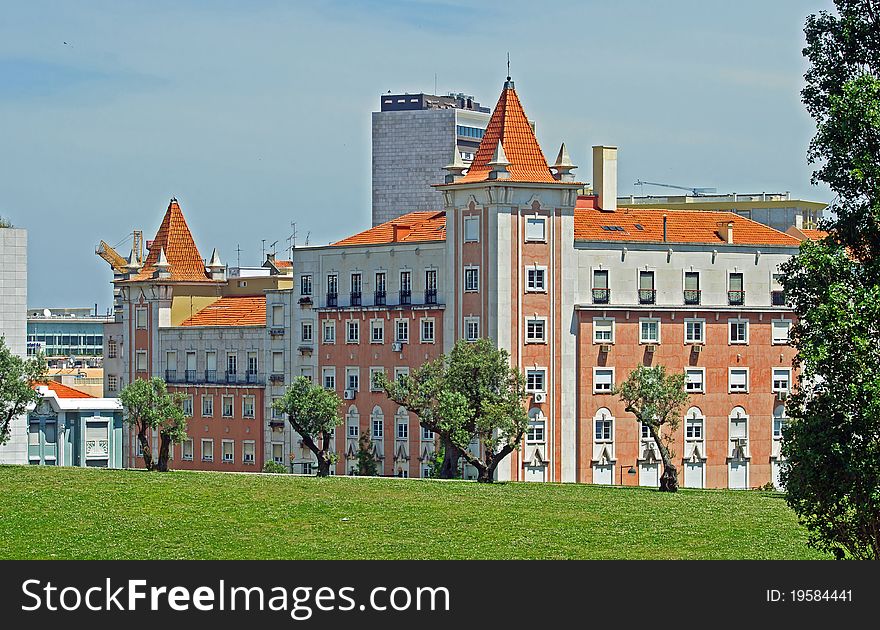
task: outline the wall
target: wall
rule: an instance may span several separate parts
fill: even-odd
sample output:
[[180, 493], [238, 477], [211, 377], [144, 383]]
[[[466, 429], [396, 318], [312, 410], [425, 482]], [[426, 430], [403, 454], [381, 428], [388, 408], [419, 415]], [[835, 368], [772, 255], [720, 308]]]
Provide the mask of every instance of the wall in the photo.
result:
[[[27, 270], [27, 231], [22, 229], [0, 228], [0, 333], [5, 339], [6, 344], [15, 355], [26, 357]], [[27, 463], [27, 452], [26, 417], [20, 417], [12, 420], [11, 435], [6, 444], [0, 447], [0, 463]]]

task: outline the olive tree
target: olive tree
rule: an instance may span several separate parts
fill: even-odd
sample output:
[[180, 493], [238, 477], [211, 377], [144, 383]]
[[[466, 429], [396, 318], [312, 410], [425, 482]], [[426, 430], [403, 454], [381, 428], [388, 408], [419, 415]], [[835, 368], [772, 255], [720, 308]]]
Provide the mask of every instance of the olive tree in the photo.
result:
[[317, 476], [323, 477], [329, 475], [331, 466], [336, 460], [336, 454], [330, 451], [331, 433], [344, 422], [340, 412], [341, 400], [335, 392], [314, 384], [307, 378], [300, 376], [295, 379], [287, 389], [283, 397], [275, 402], [273, 408], [286, 416], [292, 427], [300, 436], [303, 444], [313, 452], [318, 462]]

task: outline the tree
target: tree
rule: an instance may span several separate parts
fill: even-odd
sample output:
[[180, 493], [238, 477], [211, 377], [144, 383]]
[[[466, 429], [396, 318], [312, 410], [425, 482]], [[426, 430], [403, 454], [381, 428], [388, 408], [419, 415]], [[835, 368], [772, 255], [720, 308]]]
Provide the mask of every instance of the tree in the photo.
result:
[[295, 379], [281, 399], [275, 402], [273, 406], [277, 411], [286, 415], [292, 427], [301, 437], [302, 443], [314, 453], [318, 461], [317, 477], [329, 476], [330, 467], [336, 460], [336, 454], [330, 451], [331, 433], [344, 422], [339, 409], [342, 403], [337, 393], [314, 384], [307, 378], [300, 376]]
[[799, 255], [782, 265], [784, 293], [798, 320], [791, 330], [791, 343], [797, 349], [798, 386], [785, 404], [791, 425], [783, 431], [782, 453], [786, 461], [781, 473], [788, 503], [808, 529], [811, 545], [841, 557], [880, 558], [880, 335], [880, 256], [880, 40], [880, 4], [875, 0], [836, 0], [837, 15], [826, 12], [808, 17], [805, 29], [807, 43], [804, 53], [810, 63], [802, 96], [806, 107], [817, 123], [817, 132], [808, 151], [808, 161], [817, 165], [812, 181], [827, 183], [836, 196], [829, 209], [833, 212], [821, 225], [830, 235], [819, 242], [803, 242]]
[[684, 375], [679, 373], [667, 374], [665, 366], [648, 367], [640, 364], [614, 392], [626, 405], [625, 410], [635, 416], [637, 421], [648, 427], [650, 433], [660, 453], [664, 468], [660, 480], [660, 491], [677, 492], [678, 485], [677, 467], [673, 464], [674, 453], [672, 445], [678, 427], [682, 408], [689, 398], [684, 388]]
[[0, 217], [0, 229], [5, 228], [14, 228], [14, 225], [7, 219], [1, 216]]
[[[380, 376], [380, 383], [390, 398], [419, 416], [421, 425], [439, 435], [448, 459], [444, 463], [441, 477], [452, 478], [457, 472], [457, 461], [452, 473], [447, 472], [447, 464], [453, 464], [448, 451], [453, 450], [478, 470], [478, 482], [489, 483], [493, 481], [496, 468], [505, 457], [518, 448], [528, 427], [528, 417], [524, 405], [527, 396], [523, 374], [511, 366], [509, 354], [505, 350], [496, 348], [489, 339], [480, 339], [475, 342], [457, 341], [448, 356], [444, 355], [418, 368], [409, 376], [393, 382]], [[477, 439], [483, 448], [481, 453], [470, 452], [470, 443]]]
[[373, 453], [373, 446], [370, 433], [365, 431], [359, 438], [358, 443], [357, 459], [358, 465], [357, 474], [360, 476], [376, 476], [378, 473], [378, 463]]
[[[171, 444], [182, 441], [187, 438], [186, 423], [182, 408], [182, 393], [168, 393], [164, 380], [158, 377], [147, 379], [137, 379], [125, 387], [120, 393], [120, 399], [125, 412], [125, 422], [135, 427], [138, 441], [142, 449], [146, 470], [166, 472]], [[160, 439], [160, 450], [158, 462], [154, 462], [153, 452], [147, 432], [158, 431]]]
[[34, 384], [40, 381], [46, 370], [46, 364], [42, 354], [32, 359], [25, 359], [13, 354], [6, 345], [4, 337], [0, 336], [0, 445], [6, 444], [10, 436], [12, 420], [26, 412], [28, 406], [39, 401], [40, 395], [34, 388]]

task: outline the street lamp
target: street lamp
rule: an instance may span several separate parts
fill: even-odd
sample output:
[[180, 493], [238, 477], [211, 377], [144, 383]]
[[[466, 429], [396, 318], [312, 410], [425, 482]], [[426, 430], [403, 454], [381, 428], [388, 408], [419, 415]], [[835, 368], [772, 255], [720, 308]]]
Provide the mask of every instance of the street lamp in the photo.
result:
[[[626, 473], [631, 476], [636, 476], [637, 472], [635, 467], [631, 465]], [[626, 465], [622, 465], [618, 468], [620, 468], [620, 485], [624, 485], [623, 482], [623, 469], [626, 468]]]

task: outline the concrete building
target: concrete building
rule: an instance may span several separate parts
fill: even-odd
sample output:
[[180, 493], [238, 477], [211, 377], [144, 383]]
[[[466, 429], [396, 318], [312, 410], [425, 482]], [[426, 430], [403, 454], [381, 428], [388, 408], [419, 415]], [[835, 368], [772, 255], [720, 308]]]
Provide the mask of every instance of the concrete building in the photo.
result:
[[[22, 357], [26, 356], [27, 273], [27, 230], [0, 226], [0, 335], [13, 353]], [[26, 419], [22, 417], [13, 419], [8, 442], [0, 447], [0, 463], [27, 463], [27, 446]]]
[[33, 356], [40, 352], [44, 354], [49, 365], [75, 367], [97, 367], [101, 365], [104, 348], [104, 325], [113, 321], [113, 316], [100, 316], [90, 308], [32, 308], [27, 311], [27, 351], [29, 356]]
[[790, 193], [763, 193], [741, 194], [736, 193], [726, 194], [653, 196], [631, 196], [618, 198], [618, 204], [631, 207], [694, 211], [731, 212], [781, 231], [787, 231], [790, 227], [809, 230], [816, 229], [826, 207], [826, 203], [791, 198]]
[[433, 188], [456, 152], [465, 164], [469, 164], [473, 158], [489, 120], [490, 110], [475, 102], [473, 97], [460, 94], [437, 96], [420, 93], [412, 94], [382, 95], [380, 99], [380, 111], [372, 113], [372, 220], [374, 226], [388, 221], [414, 210], [437, 210], [442, 208], [442, 196]]

